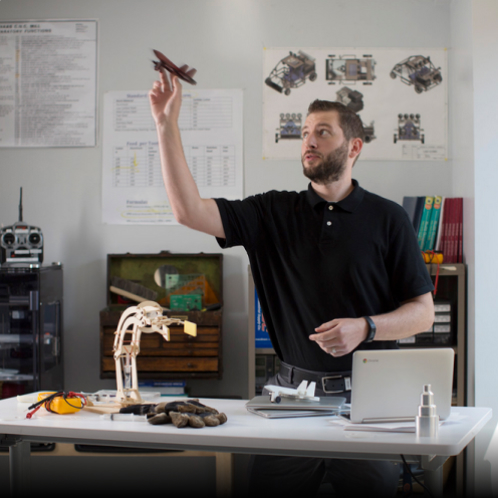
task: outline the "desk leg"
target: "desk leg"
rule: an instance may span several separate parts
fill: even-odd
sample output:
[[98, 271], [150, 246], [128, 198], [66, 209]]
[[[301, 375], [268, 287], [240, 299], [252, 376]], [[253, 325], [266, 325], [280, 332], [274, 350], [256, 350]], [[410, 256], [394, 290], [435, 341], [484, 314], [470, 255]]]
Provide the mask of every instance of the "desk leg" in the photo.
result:
[[11, 497], [19, 497], [28, 496], [31, 492], [31, 482], [30, 453], [30, 443], [21, 440], [9, 447], [10, 485]]
[[[435, 470], [424, 470], [424, 484], [429, 490], [431, 494], [434, 498], [443, 497], [443, 468], [442, 466]], [[428, 495], [427, 492], [423, 494]]]
[[216, 459], [216, 494], [217, 498], [229, 498], [232, 496], [233, 488], [233, 454], [229, 453], [220, 453], [215, 453]]

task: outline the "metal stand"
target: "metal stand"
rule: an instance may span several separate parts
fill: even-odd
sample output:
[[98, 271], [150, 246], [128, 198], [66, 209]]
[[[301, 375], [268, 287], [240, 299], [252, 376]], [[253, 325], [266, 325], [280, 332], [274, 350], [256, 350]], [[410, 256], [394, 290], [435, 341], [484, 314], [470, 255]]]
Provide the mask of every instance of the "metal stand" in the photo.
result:
[[9, 461], [10, 483], [11, 487], [10, 494], [13, 497], [23, 497], [31, 495], [31, 478], [30, 455], [31, 448], [30, 443], [22, 440], [17, 442], [9, 447], [9, 453], [10, 457]]

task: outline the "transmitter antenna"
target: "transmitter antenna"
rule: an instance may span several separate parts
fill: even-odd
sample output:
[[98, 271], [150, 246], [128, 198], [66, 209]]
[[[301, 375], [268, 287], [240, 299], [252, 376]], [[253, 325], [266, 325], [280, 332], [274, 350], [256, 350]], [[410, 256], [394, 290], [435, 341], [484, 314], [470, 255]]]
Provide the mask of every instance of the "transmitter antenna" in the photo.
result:
[[20, 195], [19, 212], [19, 221], [23, 221], [23, 216], [22, 199], [22, 186], [20, 189]]

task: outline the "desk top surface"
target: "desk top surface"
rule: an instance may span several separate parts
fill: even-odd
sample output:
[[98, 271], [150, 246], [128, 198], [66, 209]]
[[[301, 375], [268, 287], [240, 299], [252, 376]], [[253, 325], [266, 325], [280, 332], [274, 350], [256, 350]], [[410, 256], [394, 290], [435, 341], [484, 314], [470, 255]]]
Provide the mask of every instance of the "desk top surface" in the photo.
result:
[[228, 421], [223, 425], [215, 427], [177, 429], [174, 425], [152, 425], [146, 422], [123, 422], [106, 420], [100, 415], [84, 410], [74, 414], [64, 415], [51, 414], [41, 407], [31, 419], [25, 419], [28, 405], [18, 403], [16, 397], [0, 401], [0, 435], [18, 436], [27, 441], [68, 442], [109, 445], [128, 443], [134, 446], [148, 448], [193, 449], [209, 451], [226, 451], [236, 453], [298, 454], [304, 456], [325, 456], [331, 453], [350, 453], [432, 455], [449, 456], [459, 454], [472, 440], [491, 418], [492, 412], [491, 408], [469, 407], [453, 407], [450, 416], [440, 428], [437, 438], [417, 438], [414, 433], [401, 433], [344, 431], [341, 427], [333, 425], [329, 416], [281, 419], [268, 419], [249, 413], [245, 407], [246, 400], [200, 399], [200, 402], [227, 414]]

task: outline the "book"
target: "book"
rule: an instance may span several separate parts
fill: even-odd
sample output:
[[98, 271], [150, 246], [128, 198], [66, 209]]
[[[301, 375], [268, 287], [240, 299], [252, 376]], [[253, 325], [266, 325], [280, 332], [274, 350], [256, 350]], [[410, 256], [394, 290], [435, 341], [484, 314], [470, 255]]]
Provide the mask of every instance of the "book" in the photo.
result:
[[422, 251], [429, 251], [434, 250], [437, 231], [439, 223], [440, 211], [441, 213], [442, 196], [436, 196], [434, 197], [428, 231]]
[[418, 197], [417, 198], [417, 203], [413, 221], [414, 228], [417, 235], [419, 230], [425, 202], [425, 196], [420, 196]]
[[458, 207], [457, 230], [457, 263], [463, 263], [463, 198], [459, 197], [458, 200]]
[[139, 383], [139, 387], [183, 387], [183, 389], [186, 385], [186, 381], [184, 380], [164, 381], [166, 380], [140, 380]]
[[458, 263], [458, 251], [459, 241], [458, 243], [459, 235], [459, 227], [460, 209], [459, 198], [452, 198], [452, 212], [451, 241], [451, 263]]
[[420, 249], [423, 250], [425, 244], [425, 240], [427, 236], [429, 224], [430, 221], [432, 208], [434, 200], [434, 197], [430, 196], [426, 196], [425, 199], [424, 206], [421, 218], [418, 234], [418, 241]]
[[439, 250], [443, 253], [445, 263], [450, 263], [449, 242], [450, 216], [451, 198], [445, 198], [444, 200], [443, 217], [441, 230], [442, 230]]
[[403, 199], [402, 205], [409, 217], [413, 225], [416, 235], [418, 234], [425, 201], [425, 196], [404, 196]]
[[255, 305], [254, 309], [255, 325], [255, 348], [273, 348], [266, 325], [259, 299], [256, 289], [254, 291], [254, 301]]
[[405, 210], [407, 213], [409, 218], [413, 225], [413, 220], [414, 220], [417, 203], [418, 198], [414, 196], [404, 196], [403, 199], [402, 205]]
[[434, 248], [435, 251], [441, 251], [441, 237], [443, 230], [443, 224], [445, 205], [445, 197], [442, 197], [439, 219], [439, 220]]
[[162, 381], [147, 380], [143, 381], [139, 381], [139, 390], [146, 392], [158, 392], [163, 396], [174, 395], [181, 396], [185, 395], [185, 391], [186, 381], [182, 380], [178, 381]]

